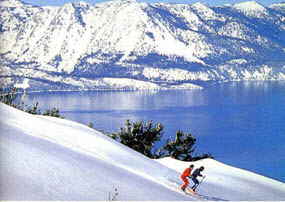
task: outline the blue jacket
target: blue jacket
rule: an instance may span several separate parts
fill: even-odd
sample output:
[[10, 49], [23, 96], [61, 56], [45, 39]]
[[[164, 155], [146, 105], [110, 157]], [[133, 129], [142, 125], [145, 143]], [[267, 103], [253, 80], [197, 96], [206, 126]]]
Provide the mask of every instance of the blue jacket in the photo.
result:
[[198, 168], [196, 169], [195, 169], [192, 175], [191, 176], [191, 177], [196, 178], [199, 176], [203, 177], [202, 176], [201, 172], [200, 174], [201, 170]]

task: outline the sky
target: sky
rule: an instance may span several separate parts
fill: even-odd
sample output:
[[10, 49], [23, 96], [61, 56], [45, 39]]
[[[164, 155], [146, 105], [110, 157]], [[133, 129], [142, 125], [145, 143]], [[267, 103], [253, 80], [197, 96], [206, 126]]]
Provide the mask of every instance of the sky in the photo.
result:
[[[173, 3], [187, 3], [191, 4], [196, 2], [200, 2], [205, 3], [211, 6], [214, 6], [228, 4], [232, 4], [247, 1], [249, 0], [137, 0], [139, 1], [151, 3], [154, 2]], [[21, 1], [35, 5], [41, 6], [50, 5], [54, 5], [59, 6], [70, 2], [85, 1], [92, 4], [100, 3], [105, 1], [107, 0], [23, 0]], [[257, 0], [255, 1], [265, 6], [272, 5], [270, 4], [284, 2], [284, 0]]]

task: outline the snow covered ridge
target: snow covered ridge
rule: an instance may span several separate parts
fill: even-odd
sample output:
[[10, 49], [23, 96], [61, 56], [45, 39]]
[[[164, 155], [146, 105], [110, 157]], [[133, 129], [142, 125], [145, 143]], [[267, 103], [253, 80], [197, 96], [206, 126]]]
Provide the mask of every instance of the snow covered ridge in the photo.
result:
[[18, 0], [1, 0], [0, 5], [0, 46], [1, 84], [8, 86], [25, 86], [27, 90], [110, 89], [162, 89], [186, 87], [195, 88], [193, 81], [273, 80], [285, 80], [285, 11], [284, 3], [276, 4], [266, 7], [254, 1], [245, 2], [233, 5], [210, 7], [202, 3], [188, 4], [143, 3], [135, 1], [117, 0], [92, 5], [84, 2], [66, 4], [61, 7], [42, 7], [30, 5]]
[[179, 175], [190, 164], [169, 158], [157, 160], [152, 160], [117, 142], [103, 134], [84, 125], [72, 121], [44, 116], [28, 114], [0, 103], [1, 119], [0, 151], [2, 155], [0, 176], [1, 182], [0, 200], [109, 200], [110, 196], [116, 200], [162, 200], [175, 200], [179, 201], [200, 200], [285, 200], [285, 184], [247, 171], [225, 165], [217, 161], [208, 159], [195, 162], [195, 167], [204, 166], [206, 179], [199, 188], [199, 196], [186, 195], [178, 189], [180, 182]]

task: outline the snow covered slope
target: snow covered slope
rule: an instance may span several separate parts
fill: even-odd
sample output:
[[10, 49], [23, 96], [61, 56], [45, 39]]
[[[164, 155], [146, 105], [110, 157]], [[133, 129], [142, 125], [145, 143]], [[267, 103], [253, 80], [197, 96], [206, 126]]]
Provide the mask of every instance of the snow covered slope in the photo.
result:
[[82, 2], [76, 3], [68, 3], [61, 7], [39, 7], [26, 4], [19, 0], [1, 0], [0, 5], [0, 39], [1, 83], [7, 85], [21, 85], [24, 80], [28, 82], [27, 89], [33, 90], [70, 89], [96, 89], [100, 88], [109, 89], [144, 89], [179, 88], [178, 84], [192, 88], [196, 86], [187, 84], [197, 81], [256, 80], [285, 80], [285, 14], [283, 4], [275, 4], [269, 7], [265, 7], [253, 1], [241, 3], [230, 6], [210, 7], [201, 3], [185, 4], [144, 3], [126, 0], [116, 0], [93, 5]]
[[195, 196], [186, 195], [177, 189], [179, 182], [179, 174], [189, 163], [177, 161], [169, 158], [162, 159], [157, 161], [149, 159], [142, 155], [116, 142], [99, 132], [81, 124], [67, 120], [50, 117], [31, 115], [0, 103], [1, 117], [1, 125], [0, 148], [1, 156], [0, 179], [1, 183], [0, 200], [109, 200], [113, 198], [117, 200], [285, 200], [285, 184], [247, 171], [227, 166], [214, 160], [205, 160], [196, 162], [194, 166], [204, 165], [206, 169], [207, 180], [202, 185], [199, 192], [201, 196]]

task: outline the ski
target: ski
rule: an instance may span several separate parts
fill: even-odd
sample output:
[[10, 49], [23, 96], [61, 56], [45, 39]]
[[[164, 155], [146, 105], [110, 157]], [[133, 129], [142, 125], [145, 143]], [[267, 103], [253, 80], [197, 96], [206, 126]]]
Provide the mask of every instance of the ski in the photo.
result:
[[198, 194], [193, 190], [191, 188], [187, 188], [186, 187], [185, 192], [189, 193], [193, 195], [194, 195]]

